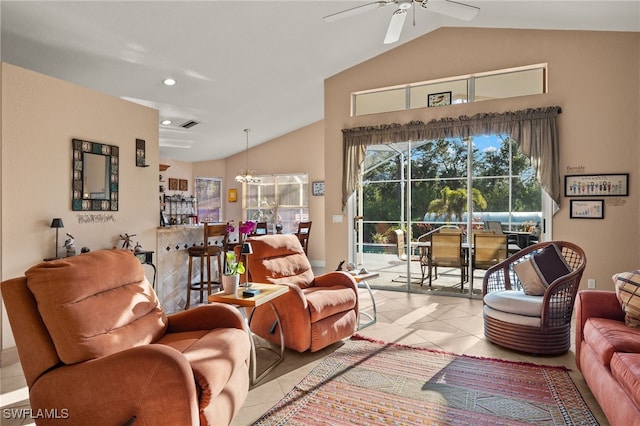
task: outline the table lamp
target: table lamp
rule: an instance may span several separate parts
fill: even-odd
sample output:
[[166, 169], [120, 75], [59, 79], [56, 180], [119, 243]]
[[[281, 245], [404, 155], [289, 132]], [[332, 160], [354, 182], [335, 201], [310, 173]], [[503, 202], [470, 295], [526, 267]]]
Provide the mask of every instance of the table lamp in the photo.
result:
[[61, 218], [53, 218], [53, 219], [50, 226], [52, 228], [56, 228], [56, 238], [55, 249], [56, 255], [55, 253], [55, 258], [59, 258], [58, 254], [59, 240], [58, 238], [59, 228], [64, 228], [63, 222]]
[[245, 282], [245, 286], [248, 287], [250, 286], [249, 281], [249, 273], [248, 256], [252, 254], [253, 254], [252, 247], [251, 243], [246, 242], [242, 242], [241, 254], [245, 256], [245, 278], [246, 276]]

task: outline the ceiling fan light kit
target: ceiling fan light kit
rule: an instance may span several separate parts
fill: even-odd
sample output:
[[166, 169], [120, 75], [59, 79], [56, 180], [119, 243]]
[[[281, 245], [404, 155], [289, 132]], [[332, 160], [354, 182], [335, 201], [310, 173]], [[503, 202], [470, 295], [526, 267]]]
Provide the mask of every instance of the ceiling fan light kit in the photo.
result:
[[338, 12], [324, 17], [323, 21], [327, 23], [336, 21], [358, 15], [367, 11], [394, 4], [398, 7], [392, 16], [384, 40], [384, 44], [390, 44], [399, 40], [407, 13], [412, 6], [414, 2], [420, 3], [421, 7], [430, 11], [462, 20], [469, 21], [479, 14], [480, 8], [450, 0], [382, 0], [368, 3]]

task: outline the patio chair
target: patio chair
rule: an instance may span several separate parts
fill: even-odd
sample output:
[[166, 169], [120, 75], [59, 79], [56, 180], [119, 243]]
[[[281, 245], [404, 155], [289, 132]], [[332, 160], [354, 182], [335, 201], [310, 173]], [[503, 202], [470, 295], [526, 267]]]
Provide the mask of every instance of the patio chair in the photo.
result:
[[[395, 229], [394, 233], [396, 237], [396, 246], [398, 259], [404, 262], [410, 261], [419, 263], [421, 272], [420, 280], [413, 282], [423, 284], [426, 278], [425, 274], [428, 266], [426, 250], [420, 249], [418, 254], [414, 252], [409, 253], [405, 239], [405, 235], [404, 231], [400, 229]], [[400, 275], [400, 276], [392, 280], [392, 282], [402, 282], [406, 281], [406, 275]], [[424, 235], [419, 237], [417, 242], [421, 243], [427, 241]]]
[[497, 235], [506, 235], [508, 243], [512, 243], [514, 244], [521, 245], [517, 235], [513, 234], [509, 234], [509, 232], [505, 232], [502, 228], [501, 222], [497, 221], [485, 221], [484, 224], [485, 229], [492, 231]]
[[473, 233], [473, 253], [472, 262], [473, 270], [477, 269], [486, 270], [498, 263], [504, 260], [508, 257], [508, 250], [507, 235], [496, 235], [491, 232], [487, 233]]
[[537, 354], [561, 354], [570, 349], [571, 321], [575, 298], [586, 263], [585, 252], [575, 244], [564, 241], [550, 241], [532, 245], [519, 251], [505, 260], [489, 268], [484, 278], [482, 291], [483, 301], [484, 332], [487, 340], [499, 345], [519, 351]]
[[464, 283], [467, 279], [466, 274], [467, 260], [462, 248], [462, 232], [438, 232], [431, 235], [431, 242], [430, 251], [427, 259], [428, 263], [429, 287], [432, 287], [433, 268], [442, 267], [451, 267], [460, 268], [461, 276], [460, 286], [462, 292]]

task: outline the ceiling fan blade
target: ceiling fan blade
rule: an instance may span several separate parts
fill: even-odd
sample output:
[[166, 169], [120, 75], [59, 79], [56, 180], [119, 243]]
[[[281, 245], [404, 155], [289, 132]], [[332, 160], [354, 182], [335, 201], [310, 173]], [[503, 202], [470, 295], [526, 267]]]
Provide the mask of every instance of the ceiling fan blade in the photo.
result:
[[428, 10], [444, 15], [456, 18], [461, 20], [468, 21], [474, 18], [478, 15], [480, 8], [450, 0], [424, 0], [421, 4], [422, 7]]
[[358, 15], [365, 12], [395, 3], [395, 0], [388, 1], [380, 0], [382, 1], [377, 1], [358, 6], [348, 9], [332, 14], [323, 17], [323, 22], [328, 23], [337, 21], [343, 19]]
[[398, 41], [407, 15], [407, 9], [399, 9], [392, 15], [383, 44], [390, 44]]

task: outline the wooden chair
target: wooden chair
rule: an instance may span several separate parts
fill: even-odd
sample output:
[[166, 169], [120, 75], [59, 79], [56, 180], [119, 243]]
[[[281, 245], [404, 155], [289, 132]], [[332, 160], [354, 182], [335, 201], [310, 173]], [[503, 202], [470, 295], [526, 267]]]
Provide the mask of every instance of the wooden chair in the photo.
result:
[[461, 274], [461, 292], [466, 278], [466, 265], [467, 267], [466, 257], [462, 249], [462, 233], [456, 232], [439, 232], [431, 234], [431, 242], [430, 251], [428, 256], [429, 276], [429, 287], [432, 287], [433, 268], [442, 267], [451, 267], [460, 268]]
[[[185, 310], [189, 309], [191, 293], [192, 290], [199, 290], [201, 303], [203, 300], [203, 293], [206, 283], [207, 289], [207, 293], [211, 295], [211, 286], [212, 282], [211, 275], [211, 257], [216, 256], [218, 263], [218, 281], [215, 283], [219, 284], [223, 273], [222, 258], [224, 254], [224, 248], [227, 244], [228, 240], [227, 227], [226, 223], [220, 224], [204, 223], [203, 228], [204, 229], [203, 242], [199, 246], [188, 247], [188, 260], [187, 294], [185, 306]], [[200, 282], [192, 282], [193, 259], [200, 259]], [[206, 266], [206, 282], [205, 280], [205, 264]]]
[[251, 235], [253, 236], [260, 235], [264, 235], [268, 234], [268, 230], [267, 223], [266, 221], [264, 222], [256, 222], [256, 227], [252, 233]]
[[[485, 335], [489, 341], [502, 346], [520, 351], [537, 354], [561, 354], [570, 349], [571, 321], [575, 298], [586, 263], [586, 258], [583, 250], [575, 244], [564, 241], [550, 241], [532, 245], [517, 252], [505, 260], [489, 268], [484, 278], [482, 292], [484, 307], [483, 314]], [[529, 296], [523, 290], [523, 285], [515, 271], [513, 266], [529, 259], [551, 244], [556, 244], [571, 272], [559, 277], [549, 284], [542, 296]]]
[[312, 225], [312, 221], [305, 222], [299, 222], [298, 229], [296, 234], [303, 248], [304, 253], [308, 256], [308, 242], [310, 234], [310, 230]]
[[[399, 260], [406, 262], [407, 260], [419, 263], [421, 271], [421, 277], [418, 282], [422, 285], [426, 278], [426, 272], [428, 266], [426, 252], [425, 250], [420, 250], [419, 254], [413, 253], [408, 253], [404, 231], [400, 229], [395, 229], [394, 233], [396, 237], [396, 241], [397, 255]], [[402, 275], [392, 280], [394, 282], [402, 282], [406, 281], [406, 276]], [[417, 240], [422, 243], [421, 237]]]

